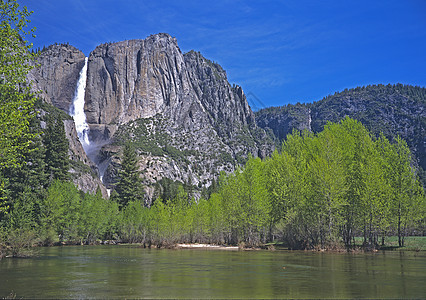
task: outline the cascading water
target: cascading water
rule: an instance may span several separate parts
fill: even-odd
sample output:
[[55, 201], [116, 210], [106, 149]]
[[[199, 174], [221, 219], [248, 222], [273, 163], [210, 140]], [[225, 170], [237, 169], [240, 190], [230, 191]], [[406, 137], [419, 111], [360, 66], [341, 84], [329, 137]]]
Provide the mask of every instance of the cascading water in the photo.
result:
[[82, 69], [79, 74], [79, 78], [76, 89], [74, 98], [72, 104], [70, 108], [70, 114], [74, 120], [78, 137], [86, 153], [88, 153], [88, 149], [90, 145], [89, 136], [89, 127], [86, 121], [86, 116], [84, 111], [85, 97], [85, 93], [87, 77], [87, 69], [88, 59], [86, 56], [84, 65]]
[[[86, 116], [84, 110], [85, 98], [85, 94], [87, 78], [88, 59], [86, 56], [84, 65], [79, 74], [79, 78], [77, 84], [74, 97], [69, 112], [71, 117], [73, 117], [78, 137], [81, 143], [86, 154], [97, 166], [99, 171], [100, 179], [103, 183], [103, 176], [106, 170], [107, 164], [105, 166], [99, 165], [99, 161], [97, 161], [97, 154], [99, 150], [105, 143], [93, 142], [92, 144], [89, 139], [89, 131], [90, 129], [86, 121]], [[108, 197], [111, 190], [107, 189]]]

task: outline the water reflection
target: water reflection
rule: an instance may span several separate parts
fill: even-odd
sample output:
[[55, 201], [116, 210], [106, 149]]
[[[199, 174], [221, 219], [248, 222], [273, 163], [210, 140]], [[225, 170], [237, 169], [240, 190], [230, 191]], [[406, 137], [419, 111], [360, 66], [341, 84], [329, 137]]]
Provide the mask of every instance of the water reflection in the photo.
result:
[[7, 296], [13, 289], [17, 297], [62, 298], [107, 298], [127, 297], [162, 298], [166, 297], [185, 298], [377, 298], [422, 298], [426, 293], [424, 285], [426, 261], [425, 255], [412, 253], [340, 254], [283, 251], [256, 251], [238, 252], [195, 250], [166, 250], [146, 249], [124, 246], [105, 246], [85, 247], [58, 247], [41, 249], [40, 256], [32, 259], [5, 259], [0, 262], [0, 297]]

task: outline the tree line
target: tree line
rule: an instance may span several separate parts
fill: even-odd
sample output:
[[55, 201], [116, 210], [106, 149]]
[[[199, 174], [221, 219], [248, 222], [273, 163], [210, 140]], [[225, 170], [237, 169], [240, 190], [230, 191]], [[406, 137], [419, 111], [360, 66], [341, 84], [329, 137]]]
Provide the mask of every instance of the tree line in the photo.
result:
[[332, 248], [340, 245], [350, 248], [355, 246], [355, 237], [362, 236], [364, 247], [375, 248], [384, 243], [385, 236], [398, 235], [400, 246], [404, 246], [404, 238], [409, 234], [423, 234], [425, 217], [425, 194], [412, 163], [411, 153], [404, 140], [397, 138], [392, 143], [382, 135], [375, 139], [360, 122], [347, 117], [339, 123], [330, 123], [318, 134], [294, 131], [283, 144], [280, 152], [276, 151], [269, 159], [250, 158], [244, 167], [231, 174], [221, 174], [217, 190], [207, 199], [193, 200], [181, 187], [175, 197], [166, 201], [158, 198], [150, 208], [142, 206], [140, 201], [132, 201], [122, 208], [122, 236], [131, 241], [154, 243], [199, 242], [234, 244], [244, 243], [250, 247], [273, 241], [283, 241], [293, 249]]
[[2, 219], [2, 228], [9, 231], [25, 229], [32, 232], [39, 244], [49, 244], [57, 242], [92, 243], [98, 240], [112, 239], [133, 243], [138, 242], [146, 245], [169, 246], [179, 242], [202, 242], [206, 243], [256, 246], [279, 240], [294, 249], [305, 249], [343, 247], [350, 248], [355, 247], [355, 237], [363, 237], [364, 247], [378, 248], [387, 235], [399, 236], [399, 245], [404, 247], [404, 238], [409, 234], [421, 234], [424, 227], [425, 195], [411, 161], [411, 154], [405, 142], [399, 138], [391, 142], [383, 136], [374, 138], [360, 122], [347, 117], [339, 123], [330, 123], [318, 134], [294, 131], [283, 144], [281, 149], [265, 160], [251, 157], [243, 167], [230, 174], [221, 173], [216, 189], [209, 197], [197, 200], [188, 193], [183, 184], [177, 187], [174, 194], [165, 199], [160, 196], [150, 205], [144, 202], [141, 183], [135, 167], [136, 153], [129, 145], [125, 146], [119, 183], [111, 199], [104, 199], [99, 191], [95, 195], [81, 192], [71, 183], [61, 178], [54, 179], [48, 186], [44, 195], [29, 196], [31, 192], [22, 193], [22, 198], [16, 198], [7, 217]]

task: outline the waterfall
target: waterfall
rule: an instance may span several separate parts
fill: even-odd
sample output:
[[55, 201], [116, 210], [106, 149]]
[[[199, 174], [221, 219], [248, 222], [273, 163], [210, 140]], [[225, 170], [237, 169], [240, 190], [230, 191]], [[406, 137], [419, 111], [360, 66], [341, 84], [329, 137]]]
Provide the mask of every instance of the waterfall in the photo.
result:
[[[70, 116], [73, 117], [75, 125], [79, 140], [82, 145], [85, 152], [87, 156], [91, 161], [95, 163], [98, 168], [101, 182], [103, 182], [103, 176], [105, 172], [107, 165], [103, 166], [99, 164], [99, 160], [97, 159], [97, 155], [100, 149], [106, 143], [101, 143], [94, 141], [90, 142], [89, 137], [89, 133], [90, 129], [86, 121], [86, 117], [84, 109], [85, 101], [85, 94], [87, 78], [88, 59], [86, 56], [84, 65], [79, 74], [79, 78], [77, 84], [74, 96], [69, 112]], [[110, 191], [107, 188], [108, 196]]]
[[70, 114], [74, 120], [78, 137], [86, 153], [87, 153], [90, 145], [89, 137], [88, 135], [89, 131], [89, 127], [86, 121], [86, 116], [84, 111], [85, 97], [85, 93], [87, 77], [87, 69], [88, 59], [86, 56], [84, 65], [82, 69], [79, 74], [79, 78], [75, 92], [72, 104], [70, 108]]

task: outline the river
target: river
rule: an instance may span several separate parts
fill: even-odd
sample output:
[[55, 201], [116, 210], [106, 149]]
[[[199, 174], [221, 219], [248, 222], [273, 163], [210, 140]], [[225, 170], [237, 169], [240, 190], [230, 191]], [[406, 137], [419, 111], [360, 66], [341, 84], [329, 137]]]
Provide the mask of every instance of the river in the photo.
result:
[[321, 253], [294, 251], [232, 251], [189, 249], [173, 250], [144, 249], [130, 246], [75, 246], [39, 248], [37, 257], [25, 259], [15, 259], [7, 258], [0, 261], [0, 299], [13, 292], [17, 299], [22, 298], [424, 298], [426, 294], [426, 252], [386, 252], [359, 254]]

